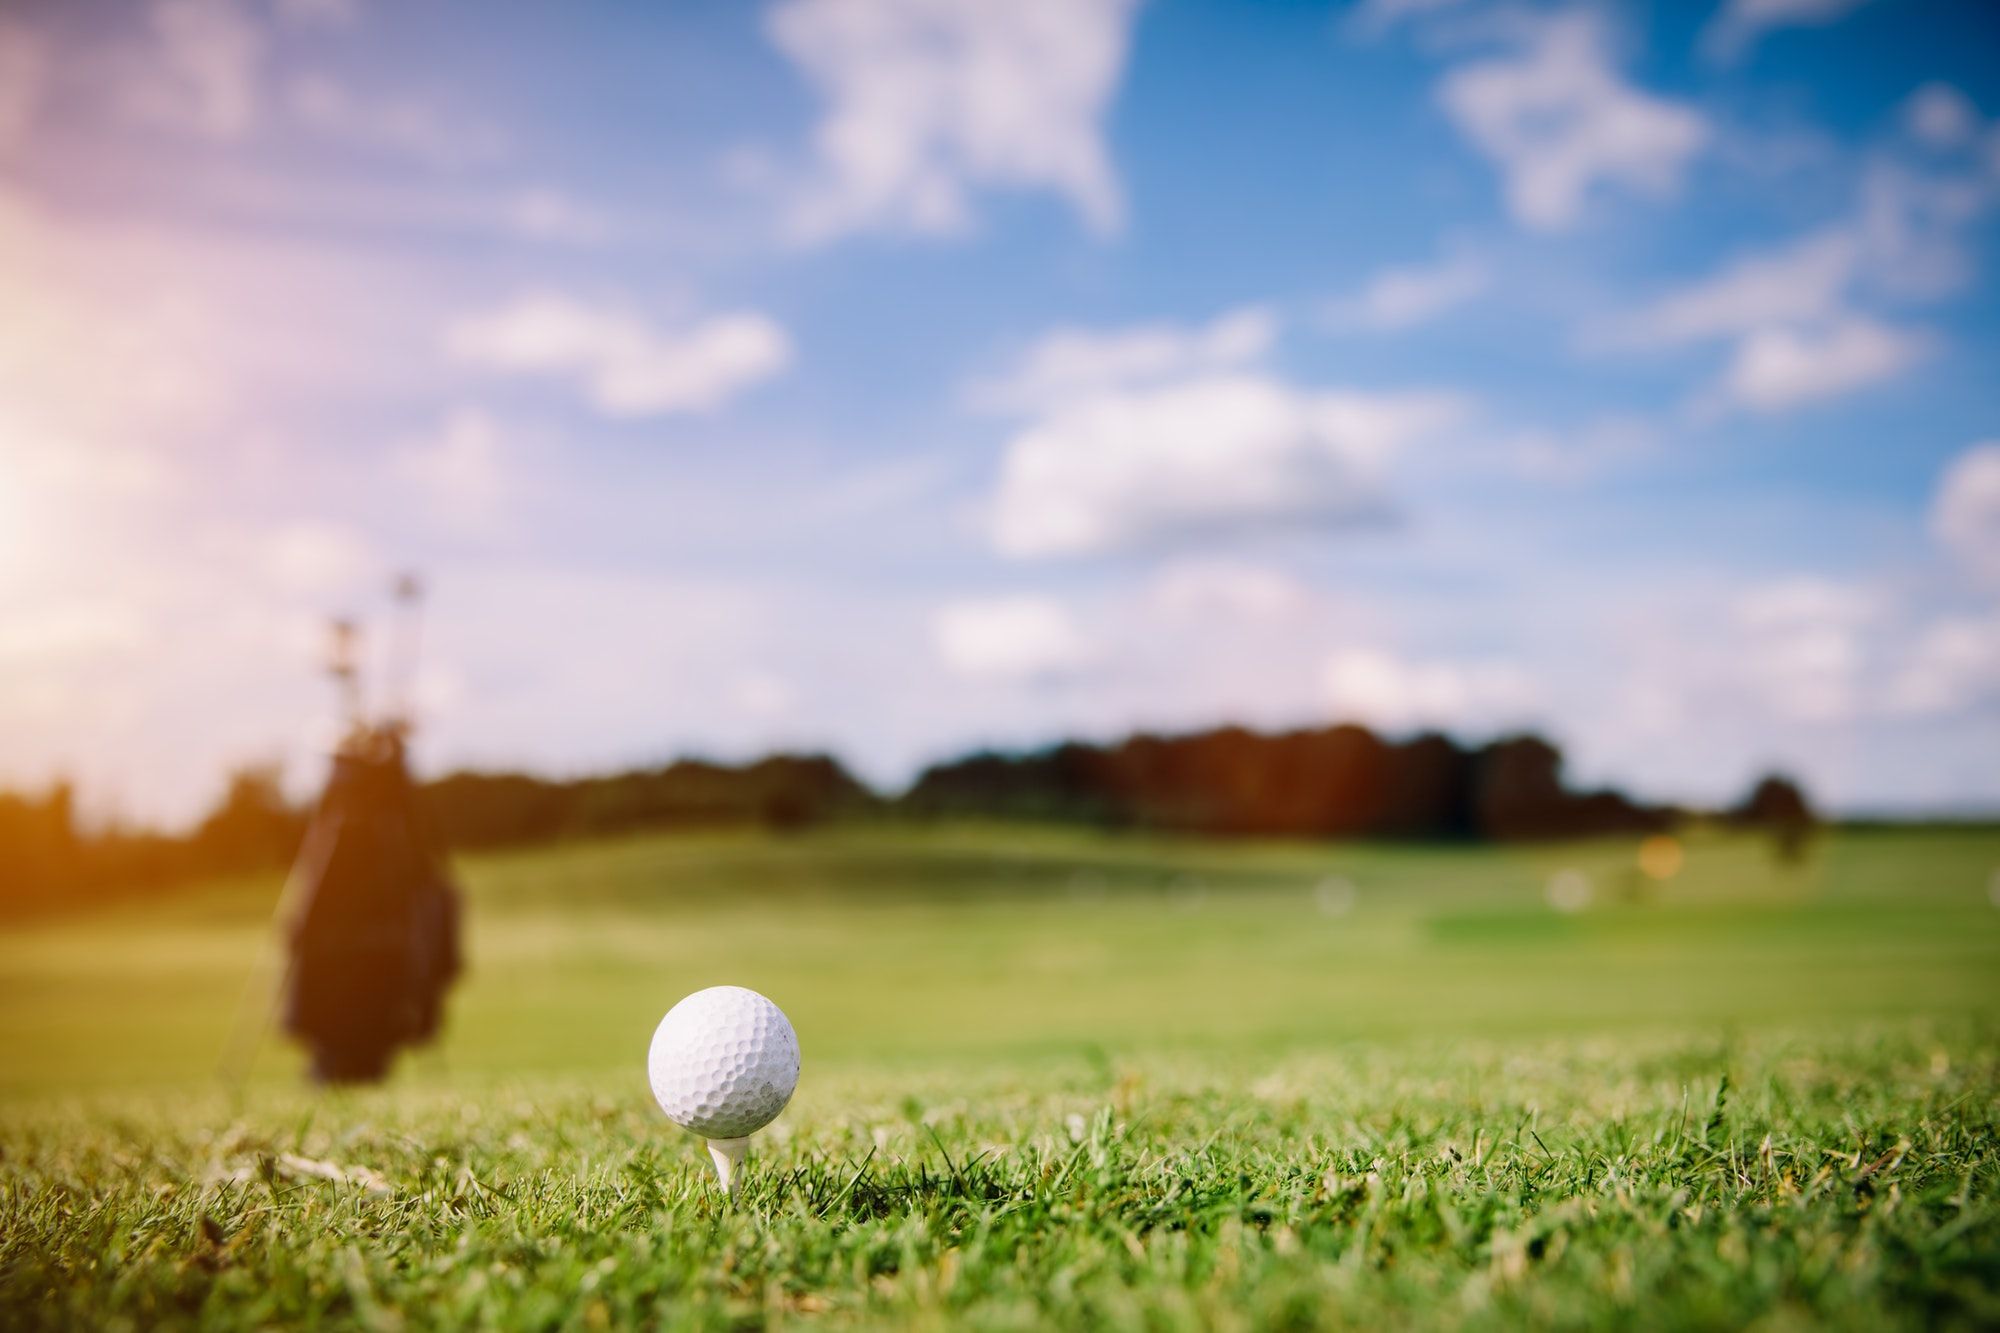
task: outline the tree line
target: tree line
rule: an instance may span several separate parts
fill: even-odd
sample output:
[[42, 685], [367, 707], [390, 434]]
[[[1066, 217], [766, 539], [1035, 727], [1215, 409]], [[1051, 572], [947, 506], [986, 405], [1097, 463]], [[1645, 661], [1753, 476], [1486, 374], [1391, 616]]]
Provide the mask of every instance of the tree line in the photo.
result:
[[[862, 818], [1035, 820], [1189, 834], [1500, 842], [1656, 832], [1672, 827], [1690, 812], [1636, 801], [1613, 789], [1574, 791], [1563, 780], [1561, 750], [1540, 736], [1517, 735], [1470, 747], [1435, 732], [1393, 742], [1357, 725], [1270, 733], [1228, 727], [1174, 736], [1139, 734], [1105, 746], [1072, 741], [1025, 752], [982, 751], [930, 766], [899, 796], [877, 794], [828, 754], [778, 754], [737, 766], [689, 758], [659, 767], [565, 780], [511, 772], [455, 772], [420, 786], [426, 814], [447, 846], [467, 851], [641, 831], [755, 825], [782, 831]], [[284, 866], [296, 851], [310, 812], [287, 800], [274, 767], [235, 773], [214, 809], [186, 834], [83, 825], [66, 784], [38, 794], [0, 793], [0, 911], [25, 911]], [[1727, 815], [1775, 831], [1809, 828], [1813, 815], [1797, 783], [1773, 774]]]
[[1214, 835], [1509, 841], [1662, 831], [1678, 820], [1679, 811], [1641, 804], [1614, 790], [1572, 791], [1563, 784], [1561, 751], [1541, 737], [1521, 734], [1469, 749], [1436, 732], [1395, 743], [1355, 724], [1267, 735], [1232, 726], [1181, 736], [1136, 735], [1108, 747], [1072, 742], [1025, 754], [980, 753], [925, 770], [900, 804], [912, 813], [1072, 820], [1111, 826]]

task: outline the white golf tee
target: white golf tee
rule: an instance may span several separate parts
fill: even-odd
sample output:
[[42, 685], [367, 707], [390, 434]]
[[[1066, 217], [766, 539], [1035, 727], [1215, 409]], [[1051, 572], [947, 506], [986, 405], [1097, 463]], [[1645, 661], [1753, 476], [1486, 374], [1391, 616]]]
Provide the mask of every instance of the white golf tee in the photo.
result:
[[735, 1170], [747, 1153], [751, 1140], [749, 1136], [707, 1140], [707, 1146], [724, 1194], [733, 1197], [735, 1190]]

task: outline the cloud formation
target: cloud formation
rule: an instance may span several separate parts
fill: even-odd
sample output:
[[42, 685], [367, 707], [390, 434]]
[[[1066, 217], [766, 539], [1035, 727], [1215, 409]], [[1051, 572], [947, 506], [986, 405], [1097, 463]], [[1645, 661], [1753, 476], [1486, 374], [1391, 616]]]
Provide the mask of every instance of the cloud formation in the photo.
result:
[[1332, 652], [1321, 667], [1325, 704], [1336, 720], [1359, 722], [1386, 730], [1403, 730], [1420, 727], [1489, 728], [1523, 724], [1531, 721], [1539, 706], [1531, 677], [1516, 664], [1505, 661], [1412, 660], [1376, 647], [1349, 647]]
[[1492, 275], [1487, 265], [1476, 257], [1463, 253], [1450, 255], [1430, 264], [1394, 267], [1380, 271], [1354, 296], [1328, 304], [1325, 314], [1334, 326], [1389, 331], [1412, 328], [1479, 297], [1490, 286]]
[[1809, 737], [1836, 738], [1899, 719], [1943, 717], [2000, 697], [2000, 620], [1991, 615], [1939, 614], [1908, 588], [1876, 581], [1803, 574], [1751, 584], [1723, 602], [1719, 619], [1704, 604], [1689, 604], [1684, 615], [1649, 616], [1623, 712], [1660, 736], [1705, 727], [1779, 737], [1810, 747]]
[[[262, 134], [281, 116], [329, 141], [405, 156], [435, 167], [457, 167], [490, 161], [502, 155], [502, 138], [491, 126], [461, 115], [449, 115], [417, 98], [356, 88], [323, 68], [282, 76], [282, 42], [275, 55], [269, 19], [294, 29], [352, 26], [359, 14], [348, 0], [283, 0], [273, 5], [249, 5], [240, 0], [152, 0], [146, 11], [146, 41], [127, 52], [116, 72], [119, 96], [134, 116], [153, 125], [233, 144]], [[6, 34], [0, 30], [0, 147], [4, 147], [9, 104], [23, 95], [10, 89]]]
[[1057, 330], [1032, 344], [1014, 367], [973, 387], [972, 400], [1030, 418], [1006, 444], [991, 516], [995, 547], [1016, 558], [1101, 555], [1115, 551], [1166, 547], [1280, 527], [1356, 523], [1387, 514], [1379, 473], [1396, 449], [1457, 417], [1460, 405], [1442, 394], [1377, 393], [1300, 388], [1261, 368], [1278, 328], [1268, 310], [1248, 306], [1195, 329], [1159, 323], [1109, 331]]
[[1929, 345], [1927, 337], [1860, 316], [1846, 316], [1812, 328], [1772, 327], [1754, 330], [1739, 342], [1718, 385], [1726, 401], [1760, 412], [1777, 412], [1818, 400], [1836, 397], [1893, 378], [1918, 360]]
[[1563, 231], [1576, 225], [1591, 199], [1611, 185], [1658, 199], [1676, 192], [1689, 163], [1711, 137], [1706, 120], [1688, 106], [1643, 92], [1625, 79], [1613, 64], [1602, 19], [1586, 10], [1530, 18], [1522, 16], [1506, 26], [1513, 47], [1504, 54], [1473, 60], [1449, 70], [1439, 85], [1438, 98], [1454, 124], [1502, 172], [1508, 209], [1520, 224], [1538, 231]]
[[807, 76], [830, 104], [814, 135], [816, 173], [796, 201], [790, 225], [797, 238], [814, 243], [864, 229], [938, 236], [965, 231], [972, 223], [971, 194], [978, 189], [1051, 190], [1066, 198], [1096, 233], [1111, 233], [1121, 226], [1125, 205], [1104, 141], [1102, 121], [1125, 64], [1137, 0], [827, 0], [787, 0], [768, 14], [768, 36]]
[[1379, 483], [1380, 466], [1394, 449], [1452, 419], [1455, 405], [1436, 395], [1308, 391], [1263, 374], [1213, 375], [1171, 385], [1105, 392], [1056, 408], [1034, 422], [1007, 444], [993, 517], [994, 543], [1003, 554], [1016, 557], [1081, 556], [1296, 526], [1351, 524], [1383, 516], [1387, 507]]
[[1969, 447], [1950, 464], [1941, 481], [1931, 510], [1931, 528], [1938, 541], [1971, 571], [2000, 585], [2000, 440], [1988, 440]]
[[1962, 91], [1946, 83], [1931, 82], [1918, 89], [1904, 105], [1905, 128], [1920, 142], [1938, 150], [1948, 150], [1965, 145], [1978, 133], [1981, 119], [1977, 109]]
[[952, 672], [973, 680], [1017, 684], [1051, 680], [1075, 673], [1088, 665], [1094, 655], [1091, 645], [1061, 602], [1042, 596], [1021, 595], [996, 598], [954, 601], [938, 610], [933, 623], [934, 644], [942, 661]]
[[1872, 312], [1876, 308], [1937, 301], [1962, 289], [1973, 275], [1964, 233], [1991, 208], [2000, 189], [2000, 163], [1978, 160], [1973, 128], [1932, 147], [1950, 151], [1940, 164], [1913, 163], [1906, 144], [1878, 152], [1860, 178], [1855, 206], [1849, 217], [1780, 245], [1740, 256], [1626, 319], [1611, 331], [1611, 340], [1642, 346], [1671, 346], [1715, 341], [1730, 344], [1727, 363], [1705, 398], [1710, 406], [1776, 412], [1835, 397], [1894, 378], [1921, 359], [1936, 341], [1931, 334]]
[[1748, 56], [1758, 42], [1772, 31], [1788, 27], [1827, 26], [1836, 23], [1861, 6], [1867, 0], [1727, 0], [1701, 34], [1700, 45], [1704, 57], [1714, 64], [1733, 64]]
[[1886, 697], [1891, 711], [1914, 716], [1944, 716], [2000, 697], [2000, 617], [1952, 616], [1936, 622], [1923, 630], [1903, 666], [1890, 683]]
[[[1961, 443], [1993, 317], [1982, 273], [2000, 178], [1991, 80], [1968, 66], [1962, 92], [1921, 62], [1961, 25], [1913, 13], [1931, 36], [1889, 47], [1860, 30], [1786, 41], [1784, 80], [1817, 88], [1809, 108], [1766, 79], [1706, 79], [1669, 50], [1641, 63], [1615, 6], [1560, 60], [1540, 0], [1374, 0], [1347, 12], [1408, 33], [1424, 57], [1267, 99], [1299, 15], [1232, 10], [1225, 70], [1207, 23], [1152, 22], [1133, 46], [1132, 7], [792, 3], [712, 14], [649, 6], [575, 32], [575, 61], [547, 70], [533, 28], [501, 23], [480, 43], [347, 0], [178, 0], [136, 0], [127, 22], [0, 5], [0, 290], [0, 759], [23, 782], [68, 772], [137, 815], [191, 815], [225, 762], [283, 746], [323, 698], [311, 667], [322, 613], [372, 598], [394, 564], [421, 563], [439, 587], [437, 643], [459, 692], [426, 733], [427, 759], [581, 767], [781, 743], [829, 744], [885, 782], [972, 741], [1244, 722], [1288, 727], [1342, 713], [1484, 731], [1536, 702], [1587, 776], [1718, 797], [1767, 761], [1797, 768], [1820, 799], [1994, 799], [2000, 692], [1991, 442], [1962, 455], [1928, 500], [1937, 440]], [[1869, 414], [1819, 416], [1811, 449], [1678, 450], [1659, 395], [1700, 392], [1733, 411], [1786, 412], [1901, 375], [1925, 366], [1888, 454]], [[770, 202], [814, 237], [990, 230], [980, 245], [918, 255], [876, 244], [786, 259], [716, 169], [739, 135], [763, 146]], [[763, 41], [772, 8], [885, 16], [893, 76], [802, 74]], [[1118, 13], [1104, 79], [962, 31], [973, 25], [1096, 23]], [[730, 410], [699, 433], [731, 448], [630, 451], [589, 415]], [[1579, 374], [1557, 322], [1589, 309], [1668, 365]], [[1488, 85], [1496, 165], [1442, 117], [1438, 80], [1498, 64], [1517, 76]], [[1542, 234], [1641, 209], [1627, 154], [1700, 204], [1582, 244]], [[767, 315], [658, 306], [621, 281], [643, 271], [655, 289], [716, 272]], [[1429, 448], [1452, 403], [1389, 387], [1479, 384], [1502, 414], [1460, 445]], [[1387, 173], [1329, 259], [1329, 169], [1360, 158]], [[792, 356], [775, 316], [846, 338], [786, 393], [745, 401]], [[456, 136], [492, 113], [533, 125], [502, 171], [469, 171]], [[714, 63], [700, 85], [607, 84], [664, 41]], [[1241, 87], [1221, 165], [1172, 89]], [[1319, 537], [1407, 504], [1421, 523], [1353, 550]], [[1699, 111], [1715, 153], [1660, 154], [1656, 128]], [[1088, 246], [1074, 217], [1115, 227], [1125, 166], [1137, 245]], [[1436, 339], [1291, 338], [1318, 317], [1354, 330], [1452, 327]], [[1745, 580], [1819, 563], [1822, 589], [1742, 589]], [[1678, 707], [1641, 735], [1626, 676]], [[1215, 247], [1204, 225], [1236, 206], [1257, 243]], [[440, 377], [440, 333], [463, 315], [457, 371]], [[991, 338], [1055, 329], [989, 366]], [[986, 419], [938, 423], [940, 389]], [[794, 117], [794, 158], [772, 149], [773, 115]], [[566, 114], [616, 90], [626, 117]], [[1097, 101], [1041, 100], [1041, 87], [1089, 85]], [[1617, 634], [1655, 622], [1628, 665]], [[1120, 97], [1128, 47], [1146, 96]], [[1509, 466], [1588, 491], [1520, 485]], [[1059, 130], [1086, 151], [1026, 149]], [[1881, 492], [1851, 493], [1858, 458]], [[941, 387], [944, 366], [992, 372]]]
[[1881, 618], [1880, 600], [1868, 589], [1817, 578], [1797, 578], [1754, 586], [1738, 596], [1731, 609], [1738, 646], [1737, 654], [1746, 683], [1761, 697], [1762, 706], [1776, 716], [1804, 722], [1839, 722], [1851, 718], [1863, 705], [1862, 672], [1867, 658], [1865, 633]]
[[752, 311], [712, 316], [683, 331], [666, 332], [623, 309], [592, 305], [558, 294], [528, 295], [495, 310], [460, 320], [447, 331], [447, 348], [454, 357], [467, 365], [503, 373], [556, 376], [577, 382], [598, 412], [611, 417], [639, 417], [710, 411], [783, 370], [791, 362], [791, 339], [774, 320]]
[[1842, 314], [1847, 292], [1853, 284], [1862, 255], [1861, 239], [1852, 228], [1843, 226], [1819, 231], [1779, 248], [1738, 258], [1712, 275], [1669, 295], [1628, 322], [1627, 335], [1642, 343], [1670, 344], [1743, 336], [1770, 328], [1821, 322]]
[[1029, 346], [1017, 365], [1002, 375], [975, 385], [969, 396], [976, 405], [1002, 411], [1027, 412], [1043, 409], [1086, 394], [1167, 382], [1196, 374], [1236, 369], [1258, 361], [1270, 350], [1278, 329], [1277, 319], [1265, 307], [1249, 306], [1225, 314], [1194, 330], [1165, 322], [1112, 331], [1065, 328], [1049, 332]]

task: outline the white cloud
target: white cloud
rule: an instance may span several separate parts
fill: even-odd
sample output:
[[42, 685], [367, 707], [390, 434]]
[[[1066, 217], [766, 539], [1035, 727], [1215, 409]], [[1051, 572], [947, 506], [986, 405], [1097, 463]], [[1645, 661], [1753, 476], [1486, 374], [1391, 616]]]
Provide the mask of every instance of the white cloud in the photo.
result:
[[1486, 264], [1473, 256], [1458, 254], [1429, 265], [1390, 268], [1379, 273], [1355, 296], [1329, 304], [1326, 314], [1335, 325], [1381, 330], [1397, 330], [1413, 327], [1480, 296], [1490, 284], [1491, 274]]
[[744, 312], [708, 317], [687, 330], [668, 333], [623, 309], [593, 306], [559, 294], [528, 295], [500, 309], [459, 321], [447, 333], [447, 347], [454, 356], [469, 365], [500, 372], [562, 376], [579, 382], [598, 411], [616, 418], [710, 411], [783, 370], [791, 360], [791, 342], [784, 329], [763, 314]]
[[1634, 663], [1640, 688], [1629, 694], [1619, 718], [1635, 718], [1661, 746], [1706, 729], [1724, 746], [1727, 733], [1804, 751], [1851, 746], [1859, 736], [1914, 718], [1966, 717], [1964, 711], [2000, 697], [2000, 623], [1991, 616], [1938, 616], [1910, 603], [1909, 589], [1805, 574], [1750, 586], [1721, 603], [1725, 614], [1719, 620], [1703, 608], [1714, 596], [1683, 605], [1679, 614], [1652, 606], [1640, 623], [1645, 632]]
[[1268, 309], [1253, 305], [1222, 315], [1203, 328], [1193, 330], [1162, 323], [1115, 331], [1060, 329], [1044, 335], [1028, 348], [1017, 366], [999, 377], [974, 386], [969, 396], [976, 404], [1002, 411], [1033, 411], [1097, 392], [1168, 381], [1203, 372], [1231, 370], [1255, 362], [1268, 352], [1277, 333], [1277, 321]]
[[1758, 585], [1738, 595], [1731, 610], [1736, 624], [1750, 631], [1788, 631], [1802, 625], [1854, 629], [1874, 619], [1880, 610], [1880, 598], [1870, 589], [1814, 577], [1796, 577]]
[[1627, 82], [1613, 66], [1602, 21], [1591, 13], [1575, 11], [1532, 19], [1521, 17], [1510, 27], [1517, 44], [1508, 54], [1470, 61], [1447, 72], [1439, 87], [1440, 102], [1459, 129], [1503, 172], [1509, 209], [1518, 222], [1535, 230], [1558, 231], [1574, 226], [1599, 188], [1614, 185], [1657, 198], [1674, 193], [1689, 162], [1710, 138], [1707, 122], [1688, 106], [1645, 93]]
[[1497, 661], [1408, 660], [1380, 648], [1358, 647], [1340, 649], [1329, 655], [1321, 668], [1324, 700], [1335, 718], [1396, 731], [1419, 727], [1485, 727], [1521, 725], [1531, 721], [1538, 708], [1537, 692], [1528, 674], [1512, 662]]
[[8, 154], [26, 142], [49, 68], [47, 47], [43, 40], [24, 25], [0, 19], [0, 155]]
[[1739, 341], [1719, 388], [1729, 402], [1765, 413], [1781, 411], [1814, 401], [1836, 397], [1892, 378], [1922, 357], [1930, 342], [1924, 334], [1900, 330], [1860, 316], [1849, 316], [1825, 325], [1803, 329], [1784, 327], [1761, 329]]
[[1057, 407], [1019, 433], [1007, 446], [993, 518], [996, 544], [1004, 554], [1021, 557], [1092, 554], [1281, 526], [1356, 522], [1383, 512], [1377, 473], [1391, 451], [1453, 418], [1454, 404], [1436, 396], [1304, 391], [1262, 374], [1215, 375], [1160, 387], [1106, 392]]
[[799, 692], [787, 679], [774, 673], [759, 670], [746, 673], [738, 681], [732, 693], [734, 701], [740, 710], [755, 717], [773, 719], [792, 714], [799, 704]]
[[1161, 323], [1114, 331], [1058, 330], [1032, 345], [1014, 368], [971, 389], [973, 401], [1031, 418], [1007, 443], [991, 517], [994, 540], [1001, 553], [1019, 557], [1097, 554], [1274, 527], [1362, 521], [1384, 513], [1378, 473], [1393, 450], [1456, 417], [1459, 405], [1441, 395], [1338, 392], [1298, 388], [1257, 367], [1275, 339], [1276, 320], [1262, 307], [1246, 307], [1193, 330]]
[[1869, 305], [1934, 301], [1962, 289], [1973, 271], [1963, 243], [1966, 229], [1992, 207], [2000, 179], [1978, 170], [1925, 171], [1885, 154], [1872, 161], [1861, 178], [1857, 208], [1848, 218], [1773, 248], [1739, 257], [1715, 272], [1593, 336], [1601, 342], [1656, 347], [1718, 340], [1732, 344], [1725, 370], [1703, 397], [1706, 406], [1778, 411], [1839, 395], [1893, 378], [1917, 362], [1934, 342], [1924, 330], [1898, 326], [1865, 311]]
[[1932, 82], [1918, 89], [1905, 103], [1903, 113], [1905, 125], [1914, 138], [1931, 147], [1943, 150], [1959, 147], [1971, 142], [1979, 131], [1981, 120], [1978, 110], [1962, 91], [1946, 83]]
[[1953, 460], [1940, 482], [1931, 513], [1931, 528], [1938, 540], [1975, 573], [2000, 583], [2000, 439], [1974, 444]]
[[1908, 660], [1889, 686], [1888, 701], [1891, 711], [1913, 715], [1949, 714], [2000, 696], [2000, 620], [1953, 617], [1931, 624], [1918, 638]]
[[863, 229], [942, 234], [964, 230], [972, 222], [969, 196], [975, 188], [1048, 189], [1067, 197], [1096, 232], [1112, 232], [1123, 220], [1123, 200], [1105, 145], [1101, 123], [1126, 59], [1136, 0], [828, 0], [788, 0], [771, 11], [766, 27], [774, 43], [801, 68], [831, 104], [814, 134], [817, 173], [798, 200], [791, 222], [801, 239], [816, 241]]
[[1863, 247], [1851, 228], [1838, 227], [1811, 234], [1781, 248], [1739, 259], [1712, 276], [1667, 297], [1629, 321], [1624, 335], [1636, 341], [1669, 344], [1750, 334], [1772, 327], [1825, 320], [1841, 311], [1862, 257]]
[[1728, 64], [1746, 57], [1765, 34], [1781, 28], [1832, 25], [1862, 5], [1867, 0], [1728, 0], [1704, 30], [1699, 41], [1704, 56], [1713, 63]]
[[1063, 604], [1045, 597], [1023, 595], [952, 603], [938, 610], [933, 625], [935, 646], [943, 662], [955, 673], [972, 679], [1014, 683], [1031, 683], [1072, 675], [1088, 665], [1095, 653]]
[[126, 90], [135, 109], [149, 118], [216, 139], [241, 139], [254, 128], [261, 108], [258, 83], [264, 52], [264, 36], [236, 0], [154, 0], [147, 13], [155, 47]]
[[1880, 617], [1880, 599], [1869, 589], [1816, 578], [1796, 578], [1754, 587], [1739, 595], [1733, 606], [1738, 671], [1768, 710], [1777, 716], [1803, 722], [1840, 722], [1851, 718], [1864, 708], [1863, 671], [1866, 664], [1865, 631]]
[[242, 0], [150, 0], [146, 44], [121, 52], [123, 63], [110, 69], [125, 106], [140, 118], [173, 129], [223, 141], [243, 140], [260, 129], [268, 111], [281, 114], [327, 139], [408, 156], [434, 165], [460, 166], [493, 160], [504, 151], [499, 134], [492, 128], [409, 99], [359, 91], [324, 71], [300, 73], [281, 86], [267, 75], [270, 41], [262, 21], [269, 13], [290, 26], [323, 27], [353, 23], [358, 11], [346, 0], [284, 0], [272, 7], [248, 5]]
[[1871, 164], [1863, 178], [1859, 213], [1853, 225], [1864, 249], [1867, 279], [1887, 295], [1904, 300], [1934, 300], [1957, 293], [1970, 284], [1976, 270], [1965, 246], [1965, 230], [1991, 209], [2000, 180], [2000, 162], [1984, 167], [1975, 163], [1970, 171], [1924, 171], [1885, 157]]

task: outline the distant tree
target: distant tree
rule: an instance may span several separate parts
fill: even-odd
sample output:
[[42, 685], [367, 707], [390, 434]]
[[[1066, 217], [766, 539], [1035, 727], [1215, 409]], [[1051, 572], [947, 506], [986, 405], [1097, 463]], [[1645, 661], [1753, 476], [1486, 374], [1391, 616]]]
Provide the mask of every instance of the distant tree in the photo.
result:
[[1341, 725], [1315, 735], [1309, 747], [1310, 761], [1305, 775], [1315, 788], [1322, 813], [1312, 832], [1332, 836], [1370, 835], [1380, 832], [1390, 791], [1391, 750], [1382, 740], [1361, 726]]
[[829, 755], [778, 755], [740, 767], [687, 758], [668, 765], [561, 782], [517, 774], [455, 773], [428, 785], [423, 794], [445, 844], [458, 847], [499, 846], [620, 832], [757, 823], [776, 828], [797, 829], [863, 811], [876, 803], [876, 797]]
[[195, 854], [206, 869], [229, 872], [269, 868], [286, 864], [296, 852], [304, 832], [305, 815], [288, 801], [283, 792], [279, 764], [246, 766], [232, 774], [221, 802], [200, 824], [190, 840]]
[[1474, 757], [1443, 735], [1428, 732], [1392, 749], [1387, 763], [1377, 831], [1391, 837], [1458, 840], [1473, 837], [1477, 830], [1473, 801], [1475, 778]]
[[1042, 750], [1013, 755], [981, 751], [927, 768], [897, 803], [899, 809], [925, 818], [950, 817], [1018, 818], [1111, 825], [1131, 822], [1130, 813], [1112, 797], [1113, 784], [1107, 755], [1095, 746], [1072, 742]]
[[772, 755], [752, 765], [743, 772], [757, 805], [756, 816], [767, 826], [780, 831], [794, 831], [866, 810], [876, 804], [875, 796], [837, 761], [827, 754], [806, 755]]
[[1538, 840], [1652, 833], [1666, 830], [1674, 822], [1669, 812], [1638, 804], [1615, 790], [1572, 792], [1562, 784], [1562, 752], [1540, 736], [1522, 735], [1501, 739], [1480, 751], [1476, 759], [1475, 818], [1481, 836], [1498, 841]]
[[457, 772], [425, 785], [420, 792], [443, 841], [452, 847], [479, 848], [552, 840], [565, 833], [571, 797], [565, 785], [517, 773], [481, 773]]
[[1072, 744], [1016, 755], [983, 752], [926, 769], [899, 804], [912, 814], [1075, 819], [1193, 833], [1313, 837], [1544, 838], [1654, 831], [1668, 824], [1665, 813], [1637, 805], [1616, 792], [1571, 793], [1561, 785], [1561, 752], [1540, 737], [1516, 735], [1470, 754], [1442, 735], [1429, 734], [1395, 745], [1362, 728], [1349, 725], [1268, 735], [1233, 726], [1181, 736], [1135, 735], [1109, 748]]
[[49, 904], [74, 887], [78, 878], [80, 846], [73, 815], [73, 795], [70, 786], [58, 783], [39, 798], [0, 792], [0, 911], [28, 911]]
[[1731, 821], [1740, 826], [1762, 829], [1771, 835], [1775, 856], [1788, 863], [1802, 859], [1818, 821], [1802, 787], [1788, 775], [1772, 772], [1759, 779], [1745, 799], [1730, 813]]
[[1538, 736], [1520, 735], [1496, 741], [1478, 753], [1475, 783], [1475, 816], [1479, 830], [1486, 837], [1498, 840], [1542, 839], [1563, 836], [1568, 832], [1565, 807], [1566, 795], [1561, 782], [1562, 755], [1558, 749]]
[[[419, 795], [444, 844], [458, 848], [497, 847], [638, 830], [749, 824], [790, 831], [888, 808], [909, 816], [1050, 820], [1204, 834], [1315, 837], [1535, 839], [1661, 831], [1676, 822], [1677, 812], [1637, 804], [1616, 791], [1572, 792], [1562, 784], [1562, 752], [1542, 737], [1517, 734], [1472, 751], [1435, 732], [1392, 743], [1357, 725], [1268, 733], [1233, 726], [1174, 736], [1140, 733], [1109, 746], [1073, 741], [1023, 753], [977, 752], [931, 766], [890, 806], [826, 754], [776, 754], [743, 766], [686, 758], [662, 766], [561, 781], [520, 773], [457, 772], [421, 787]], [[187, 837], [119, 827], [77, 831], [67, 786], [37, 797], [0, 793], [0, 911], [149, 888], [209, 873], [281, 866], [293, 857], [305, 818], [285, 800], [276, 769], [265, 765], [234, 773], [218, 806]], [[1798, 785], [1776, 776], [1765, 780], [1732, 817], [1774, 831], [1785, 855], [1797, 855], [1813, 824]]]

